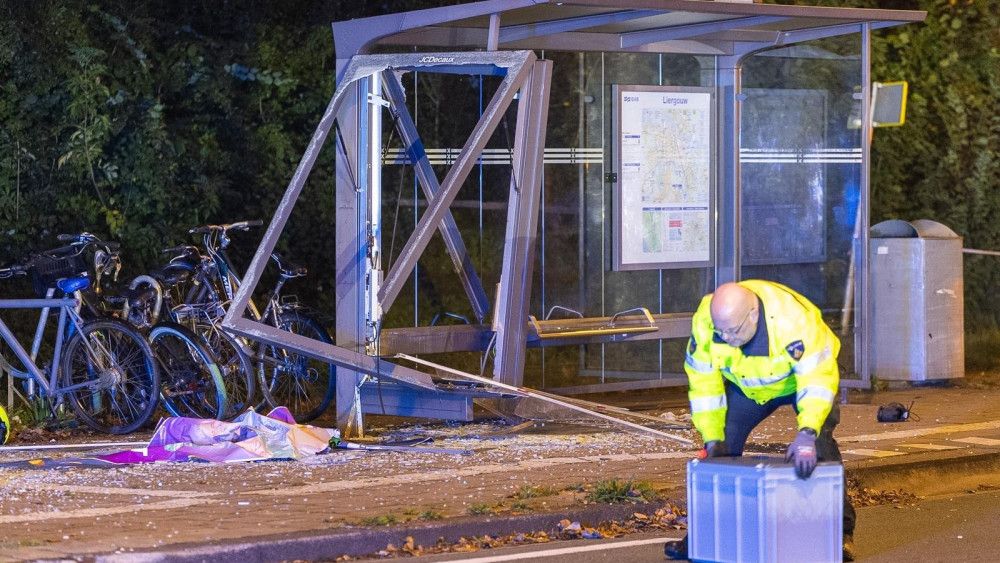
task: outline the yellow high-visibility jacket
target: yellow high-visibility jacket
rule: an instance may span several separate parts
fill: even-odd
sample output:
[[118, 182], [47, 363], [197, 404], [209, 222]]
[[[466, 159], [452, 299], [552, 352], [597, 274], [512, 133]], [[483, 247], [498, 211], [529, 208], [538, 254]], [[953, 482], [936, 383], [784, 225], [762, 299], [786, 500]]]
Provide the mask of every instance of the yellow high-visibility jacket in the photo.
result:
[[823, 320], [819, 309], [800, 294], [778, 283], [759, 280], [744, 280], [738, 284], [756, 294], [762, 304], [768, 336], [768, 356], [745, 356], [740, 348], [730, 346], [715, 335], [710, 312], [711, 294], [703, 298], [693, 318], [692, 335], [688, 343], [685, 370], [689, 379], [689, 395], [693, 422], [705, 441], [723, 440], [727, 406], [723, 378], [733, 383], [749, 398], [760, 404], [795, 393], [799, 411], [797, 419], [799, 429], [810, 428], [818, 433], [832, 407], [839, 384], [839, 372], [836, 360], [841, 343]]
[[12, 431], [9, 418], [6, 411], [3, 406], [0, 406], [0, 444], [5, 444], [12, 433]]

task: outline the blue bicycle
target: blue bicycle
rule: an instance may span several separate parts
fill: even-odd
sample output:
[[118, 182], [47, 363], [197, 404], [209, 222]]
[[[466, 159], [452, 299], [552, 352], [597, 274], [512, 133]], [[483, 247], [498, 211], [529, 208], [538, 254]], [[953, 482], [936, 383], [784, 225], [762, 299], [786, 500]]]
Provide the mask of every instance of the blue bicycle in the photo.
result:
[[[30, 353], [22, 345], [6, 323], [0, 318], [0, 337], [13, 352], [23, 369], [8, 365], [7, 369], [17, 378], [25, 380], [29, 401], [44, 397], [54, 417], [62, 405], [68, 404], [79, 420], [97, 431], [115, 434], [124, 434], [134, 431], [150, 420], [158, 404], [159, 374], [149, 345], [142, 335], [121, 321], [110, 319], [84, 320], [80, 314], [80, 301], [70, 296], [87, 289], [92, 282], [87, 276], [77, 276], [83, 259], [78, 247], [69, 246], [35, 255], [22, 263], [0, 269], [0, 280], [20, 276], [30, 276], [37, 291], [41, 290], [45, 297], [36, 299], [0, 299], [0, 310], [19, 309], [37, 309], [41, 311]], [[46, 369], [39, 368], [37, 362], [51, 310], [58, 310], [57, 327], [51, 361]]]

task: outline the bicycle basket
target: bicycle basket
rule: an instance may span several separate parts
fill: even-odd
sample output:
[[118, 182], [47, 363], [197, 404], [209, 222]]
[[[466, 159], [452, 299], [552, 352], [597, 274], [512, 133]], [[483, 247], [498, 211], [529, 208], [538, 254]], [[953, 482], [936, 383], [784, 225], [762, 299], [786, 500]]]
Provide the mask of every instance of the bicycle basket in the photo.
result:
[[89, 270], [84, 255], [76, 253], [58, 256], [45, 254], [39, 254], [32, 257], [29, 270], [34, 290], [39, 297], [44, 297], [49, 288], [54, 287], [57, 280], [72, 277], [86, 275]]

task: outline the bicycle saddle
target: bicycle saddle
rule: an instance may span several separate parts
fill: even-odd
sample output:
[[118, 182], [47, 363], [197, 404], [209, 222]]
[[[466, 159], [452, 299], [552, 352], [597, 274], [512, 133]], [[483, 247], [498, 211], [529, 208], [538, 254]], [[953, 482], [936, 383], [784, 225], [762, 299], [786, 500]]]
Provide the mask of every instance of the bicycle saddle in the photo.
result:
[[167, 266], [151, 273], [151, 276], [158, 280], [165, 286], [169, 287], [185, 281], [192, 276], [192, 271], [185, 267], [171, 266]]
[[56, 282], [57, 288], [65, 294], [69, 294], [86, 289], [92, 284], [88, 277], [81, 276], [79, 277], [74, 277], [61, 279]]
[[278, 253], [273, 253], [271, 257], [276, 263], [278, 267], [281, 271], [281, 275], [289, 278], [305, 276], [307, 273], [307, 268], [288, 261], [282, 257]]

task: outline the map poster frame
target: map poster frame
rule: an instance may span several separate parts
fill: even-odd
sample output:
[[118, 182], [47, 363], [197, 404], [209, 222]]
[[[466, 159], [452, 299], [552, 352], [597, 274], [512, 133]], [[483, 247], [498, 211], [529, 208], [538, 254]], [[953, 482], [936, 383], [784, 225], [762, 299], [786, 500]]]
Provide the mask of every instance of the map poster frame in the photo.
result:
[[[612, 89], [612, 141], [613, 169], [616, 175], [612, 190], [613, 217], [612, 270], [619, 271], [711, 267], [715, 261], [716, 145], [716, 96], [714, 88], [673, 86], [613, 84]], [[669, 165], [671, 161], [652, 163], [642, 153], [643, 115], [650, 116], [650, 125], [671, 119], [670, 114], [681, 105], [696, 109], [692, 123], [702, 133], [697, 139], [682, 146], [687, 153], [674, 162], [690, 161], [684, 166], [672, 166], [663, 173], [662, 185], [648, 183], [647, 171]], [[699, 110], [707, 114], [708, 126], [696, 115]], [[677, 201], [671, 193], [674, 188], [683, 197]], [[671, 108], [662, 112], [656, 110], [661, 107]], [[684, 248], [691, 243], [696, 248]]]

